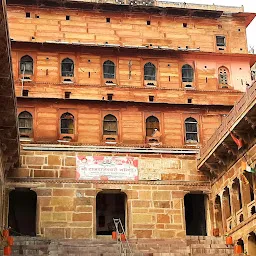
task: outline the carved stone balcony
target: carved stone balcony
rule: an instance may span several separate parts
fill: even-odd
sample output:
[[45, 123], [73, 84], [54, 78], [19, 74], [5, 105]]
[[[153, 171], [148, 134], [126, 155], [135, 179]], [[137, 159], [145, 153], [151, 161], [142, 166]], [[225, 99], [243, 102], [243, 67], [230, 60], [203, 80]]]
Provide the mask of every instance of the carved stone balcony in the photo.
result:
[[[248, 87], [246, 92], [235, 105], [228, 115], [223, 119], [222, 123], [205, 145], [201, 149], [201, 154], [200, 159], [198, 163], [198, 168], [199, 170], [209, 174], [213, 178], [218, 177], [223, 171], [227, 171], [231, 165], [241, 157], [248, 148], [255, 144], [256, 126], [256, 81], [249, 87]], [[230, 134], [231, 131], [237, 136], [243, 140], [244, 145], [239, 151], [238, 147], [232, 138]]]

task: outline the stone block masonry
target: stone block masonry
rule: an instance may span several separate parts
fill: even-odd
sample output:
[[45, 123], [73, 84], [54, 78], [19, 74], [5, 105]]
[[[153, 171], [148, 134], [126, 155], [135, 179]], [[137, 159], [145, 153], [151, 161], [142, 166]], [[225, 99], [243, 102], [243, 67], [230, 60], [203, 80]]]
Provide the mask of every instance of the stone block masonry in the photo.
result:
[[[194, 157], [190, 156], [178, 159], [174, 156], [167, 157], [162, 155], [139, 156], [139, 181], [134, 182], [122, 181], [113, 182], [109, 181], [76, 181], [75, 176], [77, 155], [92, 155], [92, 153], [56, 152], [27, 151], [21, 150], [21, 162], [22, 164], [20, 168], [9, 172], [9, 179], [7, 187], [11, 188], [16, 187], [30, 187], [37, 195], [37, 218], [36, 233], [41, 236], [53, 239], [90, 239], [96, 237], [96, 219], [97, 205], [96, 207], [97, 196], [99, 192], [121, 192], [126, 194], [125, 208], [126, 222], [125, 226], [129, 237], [134, 239], [139, 238], [156, 238], [163, 239], [173, 237], [185, 237], [185, 221], [184, 204], [183, 202], [185, 194], [191, 191], [202, 191], [209, 194], [210, 188], [210, 183], [197, 171]], [[156, 176], [160, 180], [154, 180]], [[95, 154], [96, 155], [103, 155], [101, 153]], [[170, 177], [177, 177], [171, 180]]]

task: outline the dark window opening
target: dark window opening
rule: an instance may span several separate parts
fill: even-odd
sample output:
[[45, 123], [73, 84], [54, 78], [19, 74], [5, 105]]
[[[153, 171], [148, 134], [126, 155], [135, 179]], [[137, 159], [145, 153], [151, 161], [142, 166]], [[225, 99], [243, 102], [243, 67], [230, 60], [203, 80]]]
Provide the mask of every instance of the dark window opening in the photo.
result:
[[30, 18], [31, 17], [30, 12], [26, 12], [26, 18]]
[[146, 80], [155, 81], [156, 79], [156, 68], [154, 64], [150, 62], [149, 62], [145, 64], [144, 67], [144, 80]]
[[192, 103], [192, 99], [190, 97], [188, 100], [188, 103]]
[[151, 137], [154, 133], [156, 130], [156, 128], [159, 132], [160, 131], [160, 127], [158, 118], [156, 118], [155, 116], [151, 116], [146, 119], [146, 136]]
[[106, 18], [106, 22], [109, 23], [111, 22], [111, 19], [110, 18]]
[[32, 75], [33, 73], [33, 59], [28, 55], [23, 56], [20, 60], [20, 72], [21, 74]]
[[74, 116], [71, 114], [67, 112], [67, 113], [62, 114], [61, 119], [61, 134], [74, 134]]
[[31, 114], [29, 112], [25, 111], [23, 112], [21, 112], [18, 117], [19, 130], [20, 134], [21, 137], [25, 136], [27, 137], [32, 134], [33, 124], [33, 118]]
[[91, 72], [88, 72], [88, 78], [92, 77], [91, 76]]
[[154, 96], [149, 96], [149, 101], [152, 102], [154, 101]]
[[103, 124], [103, 135], [117, 135], [118, 130], [118, 126], [117, 119], [114, 115], [109, 114], [104, 117]]
[[190, 117], [185, 120], [185, 141], [188, 143], [194, 142], [198, 142], [198, 126], [197, 121], [193, 118]]
[[61, 72], [62, 76], [69, 77], [74, 77], [74, 63], [72, 59], [66, 58], [62, 60], [61, 67]]
[[147, 25], [151, 25], [151, 21], [147, 21]]
[[70, 16], [68, 14], [66, 17], [66, 20], [70, 20]]
[[37, 200], [37, 196], [35, 192], [25, 188], [23, 189], [19, 188], [14, 190], [10, 192], [9, 197], [9, 207], [8, 222], [8, 226], [11, 227], [10, 232], [11, 236], [36, 236], [36, 214]]
[[110, 101], [114, 100], [113, 99], [113, 94], [107, 94], [107, 99]]
[[193, 82], [194, 78], [194, 71], [192, 67], [190, 65], [186, 64], [182, 66], [182, 82]]
[[70, 98], [71, 92], [65, 92], [65, 98], [68, 99]]
[[29, 93], [29, 90], [23, 90], [22, 92], [22, 96], [27, 97]]
[[186, 28], [187, 28], [188, 24], [187, 23], [183, 23], [183, 27]]
[[121, 192], [113, 192], [109, 193], [101, 192], [97, 194], [96, 201], [96, 229], [97, 235], [111, 235], [113, 230], [114, 232], [116, 229], [112, 218], [119, 219], [119, 217], [121, 221], [124, 228], [125, 230], [126, 228], [126, 222], [125, 224], [126, 218], [125, 214], [126, 210], [126, 194]]
[[205, 236], [207, 235], [206, 228], [206, 217], [205, 206], [206, 196], [202, 194], [187, 194], [184, 198], [185, 213], [186, 227], [186, 235], [197, 236]]
[[217, 46], [221, 47], [225, 47], [226, 45], [226, 40], [225, 36], [216, 36], [216, 42]]
[[111, 79], [115, 79], [115, 66], [114, 62], [113, 62], [109, 60], [108, 60], [104, 62], [103, 65], [103, 70], [104, 78], [106, 79], [110, 78]]

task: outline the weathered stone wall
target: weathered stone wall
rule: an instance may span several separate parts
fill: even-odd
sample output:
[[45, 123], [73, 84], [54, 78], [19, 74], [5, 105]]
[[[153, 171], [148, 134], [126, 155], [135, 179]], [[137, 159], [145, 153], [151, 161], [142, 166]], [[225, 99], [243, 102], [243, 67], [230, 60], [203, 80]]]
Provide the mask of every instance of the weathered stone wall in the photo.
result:
[[[93, 238], [96, 236], [96, 197], [97, 193], [103, 190], [117, 189], [127, 194], [126, 210], [127, 220], [127, 230], [130, 238], [160, 238], [185, 237], [185, 226], [183, 200], [184, 196], [187, 192], [200, 189], [206, 191], [208, 190], [207, 185], [195, 186], [193, 184], [187, 185], [180, 182], [167, 182], [163, 183], [159, 182], [151, 182], [140, 184], [104, 183], [79, 183], [55, 182], [51, 181], [47, 182], [43, 181], [31, 184], [32, 189], [38, 194], [38, 213], [37, 234], [50, 238], [76, 238], [74, 239]], [[18, 184], [13, 184], [13, 186], [29, 186], [29, 183], [20, 183]]]
[[[13, 171], [9, 173], [9, 181], [8, 186], [11, 191], [15, 187], [29, 187], [36, 192], [38, 197], [37, 216], [37, 234], [50, 238], [94, 238], [96, 235], [96, 199], [97, 193], [103, 190], [119, 190], [127, 194], [126, 210], [127, 222], [126, 226], [129, 237], [134, 238], [160, 238], [185, 237], [185, 219], [183, 199], [185, 194], [191, 191], [202, 191], [209, 194], [210, 189], [210, 185], [206, 180], [206, 178], [197, 171], [194, 157], [180, 157], [160, 155], [153, 155], [149, 156], [143, 155], [139, 155], [139, 174], [140, 180], [136, 182], [75, 181], [75, 175], [76, 155], [92, 155], [92, 153], [23, 151], [21, 153], [21, 168]], [[94, 153], [94, 155], [106, 155], [108, 154]], [[158, 181], [154, 181], [155, 178], [162, 179]], [[16, 178], [15, 182], [10, 178]]]
[[[248, 184], [248, 173], [244, 171], [241, 165], [242, 161], [245, 161], [253, 167], [255, 166], [256, 154], [256, 145], [255, 145], [226, 172], [224, 174], [218, 181], [216, 181], [212, 187], [211, 201], [215, 212], [215, 220], [213, 225], [221, 230], [221, 233], [226, 234], [224, 233], [230, 234], [233, 238], [234, 243], [237, 243], [239, 239], [242, 239], [245, 245], [245, 249], [248, 255], [255, 255], [256, 251], [255, 245], [251, 246], [248, 239], [252, 233], [256, 231], [256, 217], [255, 210], [253, 211], [252, 207], [256, 207], [255, 201], [256, 191], [256, 176], [254, 173], [252, 176], [252, 181]], [[238, 178], [241, 196], [241, 200], [239, 197], [236, 187], [234, 185], [235, 180], [237, 181]], [[215, 202], [216, 196], [219, 196], [221, 200], [221, 212]], [[226, 196], [224, 196], [224, 192], [225, 189], [229, 189], [230, 201], [229, 203]], [[253, 202], [250, 194], [250, 190], [254, 194], [254, 198]], [[239, 199], [241, 201], [242, 207], [241, 209], [239, 205]], [[216, 216], [219, 216], [219, 223]], [[230, 206], [231, 211], [228, 210], [229, 206]], [[220, 212], [216, 215], [216, 211]], [[220, 216], [220, 215], [222, 215], [222, 220]], [[220, 224], [221, 221], [222, 227]]]

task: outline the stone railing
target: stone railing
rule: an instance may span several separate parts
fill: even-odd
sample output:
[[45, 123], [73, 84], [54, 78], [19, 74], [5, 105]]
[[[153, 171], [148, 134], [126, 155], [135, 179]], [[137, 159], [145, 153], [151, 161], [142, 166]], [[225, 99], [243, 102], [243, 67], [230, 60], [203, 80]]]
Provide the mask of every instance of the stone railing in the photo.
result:
[[256, 211], [256, 204], [255, 200], [254, 200], [250, 202], [247, 206], [248, 217], [251, 217]]
[[199, 162], [199, 165], [203, 162], [207, 156], [220, 141], [224, 136], [228, 136], [230, 130], [234, 124], [236, 120], [238, 120], [241, 116], [254, 101], [255, 101], [256, 97], [256, 82], [254, 82], [247, 90], [244, 94], [225, 118], [224, 118], [222, 123], [212, 136], [207, 142], [201, 149], [201, 158]]

